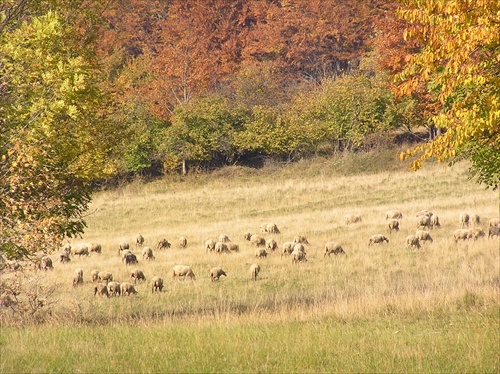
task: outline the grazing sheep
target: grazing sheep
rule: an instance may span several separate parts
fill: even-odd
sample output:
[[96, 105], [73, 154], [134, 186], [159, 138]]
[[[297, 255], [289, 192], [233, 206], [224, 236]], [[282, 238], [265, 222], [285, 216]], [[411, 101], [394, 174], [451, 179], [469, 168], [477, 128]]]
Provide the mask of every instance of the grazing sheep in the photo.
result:
[[431, 228], [436, 228], [441, 226], [438, 215], [432, 214], [430, 218], [431, 224]]
[[215, 249], [214, 249], [216, 253], [220, 254], [224, 252], [229, 252], [229, 250], [227, 244], [222, 242], [217, 242], [215, 245]]
[[213, 239], [209, 239], [205, 241], [205, 248], [207, 252], [214, 251], [215, 249], [216, 241]]
[[107, 289], [107, 284], [99, 283], [94, 287], [94, 296], [97, 294], [99, 294], [99, 296], [104, 296], [109, 297], [108, 288]]
[[88, 256], [90, 255], [88, 245], [86, 244], [81, 244], [73, 250], [73, 254], [76, 255], [80, 256], [78, 257], [84, 256]]
[[163, 280], [162, 278], [158, 276], [154, 276], [151, 281], [152, 293], [156, 292], [154, 291], [161, 292], [162, 292], [163, 286]]
[[264, 248], [257, 248], [255, 252], [255, 257], [258, 258], [262, 258], [267, 257], [268, 253], [267, 252]]
[[130, 248], [129, 244], [126, 242], [120, 242], [119, 245], [118, 249], [118, 253], [119, 255], [122, 251], [129, 250]]
[[139, 280], [146, 281], [146, 278], [144, 272], [141, 270], [136, 268], [131, 271], [131, 273], [130, 278], [134, 280], [134, 284], [135, 283]]
[[219, 267], [213, 267], [210, 271], [210, 277], [211, 281], [217, 281], [222, 276], [226, 276], [227, 278], [227, 275], [223, 269]]
[[229, 235], [223, 234], [222, 233], [219, 237], [219, 242], [226, 243], [226, 242], [230, 242], [230, 240], [228, 236]]
[[121, 286], [121, 295], [124, 296], [128, 296], [132, 294], [137, 294], [137, 292], [134, 285], [130, 283], [126, 282], [122, 283], [121, 282], [120, 288]]
[[424, 210], [417, 212], [416, 215], [417, 218], [421, 216], [426, 216], [430, 218], [433, 214], [433, 213], [427, 210]]
[[421, 230], [417, 230], [415, 235], [419, 240], [420, 242], [425, 241], [430, 241], [432, 244], [433, 240], [429, 232], [427, 231]]
[[479, 228], [471, 228], [469, 231], [469, 237], [475, 240], [486, 236], [486, 235], [483, 229]]
[[163, 238], [164, 239], [160, 239], [157, 244], [156, 249], [159, 250], [167, 249], [171, 247], [171, 245], [168, 241], [167, 239]]
[[271, 223], [266, 224], [265, 228], [265, 232], [272, 234], [280, 234], [280, 230], [278, 228], [276, 224], [271, 222]]
[[453, 235], [455, 242], [458, 242], [458, 240], [466, 240], [470, 238], [470, 233], [468, 229], [458, 229], [453, 232]]
[[386, 212], [386, 220], [391, 219], [402, 219], [403, 217], [402, 213], [400, 211], [396, 210], [389, 210], [387, 211]]
[[306, 237], [301, 235], [296, 235], [293, 240], [295, 243], [308, 244], [310, 244], [309, 243]]
[[102, 282], [106, 282], [106, 284], [114, 279], [112, 273], [105, 271], [100, 271], [98, 274], [98, 280]]
[[500, 227], [500, 218], [498, 218], [494, 217], [496, 218], [491, 218], [489, 221], [489, 227], [494, 226]]
[[92, 283], [96, 283], [94, 282], [98, 281], [98, 275], [100, 271], [98, 270], [92, 270], [91, 273], [91, 277]]
[[391, 219], [390, 221], [389, 219], [387, 231], [391, 234], [393, 230], [398, 231], [399, 231], [399, 221], [395, 219]]
[[179, 277], [184, 277], [184, 281], [185, 280], [189, 277], [193, 280], [195, 279], [195, 275], [191, 268], [191, 267], [184, 265], [175, 265], [172, 270], [172, 275], [175, 280], [176, 276], [180, 281]]
[[459, 216], [459, 221], [461, 225], [462, 228], [467, 227], [470, 225], [470, 218], [468, 214], [466, 213], [461, 213]]
[[480, 223], [480, 219], [479, 215], [476, 214], [472, 214], [470, 218], [470, 222], [471, 221], [473, 225], [479, 225]]
[[285, 255], [291, 254], [293, 250], [293, 248], [296, 243], [294, 242], [284, 242], [282, 246], [282, 256]]
[[47, 256], [43, 256], [41, 259], [41, 269], [45, 271], [50, 270], [48, 269], [53, 270], [53, 263], [51, 258]]
[[81, 284], [83, 284], [83, 270], [80, 268], [76, 268], [78, 269], [75, 269], [73, 280], [73, 287], [75, 287]]
[[179, 248], [183, 249], [186, 248], [187, 244], [187, 238], [183, 236], [182, 235], [179, 239], [178, 245], [179, 243]]
[[136, 237], [136, 250], [141, 247], [143, 246], [144, 242], [144, 238], [141, 234], [137, 234]]
[[87, 244], [88, 247], [90, 252], [92, 252], [100, 254], [102, 253], [102, 248], [101, 244], [92, 242]]
[[68, 243], [66, 243], [62, 248], [62, 250], [68, 253], [69, 254], [71, 254], [71, 250], [72, 248], [70, 244]]
[[500, 236], [500, 227], [496, 226], [490, 226], [488, 232], [488, 240], [490, 237], [493, 238], [493, 236]]
[[66, 263], [71, 261], [69, 253], [65, 251], [61, 251], [63, 252], [60, 252], [59, 257], [61, 263]]
[[265, 238], [259, 235], [255, 234], [250, 237], [250, 241], [252, 245], [261, 246], [265, 246], [266, 240], [265, 242]]
[[136, 255], [131, 252], [129, 252], [124, 254], [122, 261], [125, 262], [126, 266], [127, 266], [130, 264], [138, 264], [138, 260]]
[[229, 243], [225, 243], [227, 247], [228, 251], [233, 252], [238, 252], [239, 250], [239, 245], [237, 243], [231, 242], [227, 242]]
[[292, 258], [292, 263], [307, 262], [306, 255], [303, 251], [297, 250], [294, 249], [291, 254]]
[[293, 247], [292, 253], [294, 251], [300, 251], [306, 253], [305, 250], [305, 248], [303, 244], [301, 243], [295, 243]]
[[361, 222], [361, 216], [353, 214], [346, 214], [344, 217], [344, 221], [346, 225], [350, 225], [349, 224]]
[[367, 245], [371, 246], [374, 244], [382, 244], [385, 240], [385, 242], [389, 243], [389, 239], [385, 236], [381, 234], [373, 234], [369, 239], [369, 244]]
[[417, 218], [417, 229], [430, 228], [431, 228], [431, 220], [429, 216], [423, 215], [418, 217]]
[[253, 280], [257, 280], [257, 277], [261, 269], [259, 264], [253, 263], [250, 267], [251, 276]]
[[118, 282], [112, 281], [107, 284], [108, 292], [109, 295], [114, 296], [120, 296], [121, 294], [121, 290], [120, 283]]
[[153, 251], [151, 247], [147, 246], [145, 247], [144, 247], [142, 251], [142, 255], [143, 259], [150, 260], [155, 260], [155, 256], [153, 255]]
[[421, 247], [420, 242], [418, 237], [414, 235], [408, 235], [406, 239], [406, 245], [408, 249], [420, 249]]
[[252, 235], [250, 232], [248, 232], [244, 234], [243, 237], [245, 240], [250, 241], [250, 239]]
[[271, 251], [275, 251], [278, 247], [276, 240], [272, 239], [267, 239], [266, 241], [265, 248]]
[[332, 254], [336, 255], [339, 254], [345, 254], [345, 253], [341, 245], [335, 242], [328, 242], [325, 244], [325, 248], [324, 257], [327, 255], [329, 256]]

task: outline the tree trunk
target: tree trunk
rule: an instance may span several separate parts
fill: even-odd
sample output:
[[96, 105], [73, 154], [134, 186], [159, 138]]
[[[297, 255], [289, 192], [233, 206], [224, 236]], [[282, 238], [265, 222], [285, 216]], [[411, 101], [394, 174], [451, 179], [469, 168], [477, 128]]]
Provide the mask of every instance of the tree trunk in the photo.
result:
[[184, 158], [182, 161], [182, 174], [183, 176], [187, 174], [187, 170], [186, 161]]

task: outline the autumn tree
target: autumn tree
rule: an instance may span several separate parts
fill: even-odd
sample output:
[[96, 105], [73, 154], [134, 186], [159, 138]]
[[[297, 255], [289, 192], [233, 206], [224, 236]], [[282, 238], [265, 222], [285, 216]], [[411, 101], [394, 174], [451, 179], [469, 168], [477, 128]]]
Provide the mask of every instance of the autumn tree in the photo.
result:
[[422, 84], [427, 85], [440, 105], [440, 111], [432, 119], [437, 127], [446, 129], [445, 133], [426, 143], [402, 153], [401, 158], [414, 157], [411, 164], [414, 169], [420, 168], [423, 161], [433, 157], [439, 161], [465, 159], [471, 160], [471, 172], [477, 176], [479, 182], [497, 189], [500, 182], [500, 67], [499, 63], [500, 43], [500, 3], [495, 0], [470, 1], [466, 0], [426, 1], [405, 0], [399, 13], [402, 18], [410, 22], [404, 33], [405, 39], [418, 41], [422, 46], [421, 50], [410, 55], [405, 69], [397, 76], [400, 83], [399, 88], [402, 93], [412, 93]]

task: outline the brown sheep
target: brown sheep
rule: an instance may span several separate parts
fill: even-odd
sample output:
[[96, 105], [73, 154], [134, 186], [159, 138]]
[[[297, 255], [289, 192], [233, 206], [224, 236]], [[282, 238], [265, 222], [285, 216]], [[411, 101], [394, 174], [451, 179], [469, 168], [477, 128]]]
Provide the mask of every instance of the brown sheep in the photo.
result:
[[488, 239], [491, 238], [493, 238], [493, 236], [500, 236], [500, 227], [496, 226], [490, 226], [488, 232]]
[[167, 249], [171, 247], [171, 245], [168, 241], [168, 240], [164, 238], [159, 240], [158, 240], [157, 244], [156, 249], [159, 250]]

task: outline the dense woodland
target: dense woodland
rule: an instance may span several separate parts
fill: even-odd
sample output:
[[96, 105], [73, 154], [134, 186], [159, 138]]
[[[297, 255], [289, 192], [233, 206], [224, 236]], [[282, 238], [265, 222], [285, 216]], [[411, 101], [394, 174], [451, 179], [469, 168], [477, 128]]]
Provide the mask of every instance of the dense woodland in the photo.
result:
[[376, 144], [391, 142], [395, 130], [411, 133], [424, 125], [433, 139], [400, 155], [418, 169], [427, 157], [442, 160], [469, 159], [478, 181], [494, 187], [499, 184], [499, 127], [499, 4], [496, 0], [435, 2], [364, 0], [254, 0], [126, 0], [122, 1], [64, 0], [3, 0], [0, 5], [0, 123], [2, 246], [7, 252], [30, 252], [29, 248], [49, 248], [65, 237], [84, 232], [82, 216], [90, 202], [93, 183], [118, 176], [138, 174], [151, 175], [192, 172], [236, 164], [258, 166], [267, 158], [288, 162], [316, 155], [333, 155], [339, 152], [364, 150]]

